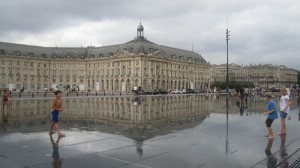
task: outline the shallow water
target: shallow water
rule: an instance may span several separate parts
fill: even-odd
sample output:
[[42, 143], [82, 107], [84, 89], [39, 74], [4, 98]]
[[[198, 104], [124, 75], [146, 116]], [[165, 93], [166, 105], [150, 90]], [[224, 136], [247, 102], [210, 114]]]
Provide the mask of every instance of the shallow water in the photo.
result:
[[[59, 140], [59, 150], [52, 147], [48, 132], [49, 127], [51, 98], [27, 98], [11, 100], [8, 109], [8, 126], [3, 123], [0, 138], [0, 155], [6, 157], [0, 157], [0, 162], [13, 167], [50, 167], [54, 164], [59, 164], [63, 167], [108, 167], [250, 167], [254, 165], [268, 165], [263, 161], [267, 156], [264, 150], [269, 142], [264, 136], [266, 132], [264, 121], [266, 117], [262, 113], [266, 107], [266, 103], [262, 97], [251, 97], [246, 101], [240, 101], [234, 97], [229, 97], [227, 107], [226, 96], [184, 95], [171, 95], [161, 96], [135, 96], [69, 97], [63, 97], [65, 110], [60, 114], [60, 126], [67, 136]], [[290, 115], [291, 119], [287, 122], [289, 132], [296, 132], [286, 136], [286, 144], [297, 146], [298, 142], [299, 129], [297, 129], [300, 120], [299, 105], [299, 99], [294, 99]], [[279, 150], [280, 144], [280, 138], [276, 136], [271, 153]], [[273, 126], [276, 131], [280, 128], [279, 121], [275, 121]], [[59, 152], [59, 160], [53, 158], [53, 151]], [[54, 141], [57, 141], [57, 135], [53, 134]], [[19, 152], [11, 152], [14, 150]]]

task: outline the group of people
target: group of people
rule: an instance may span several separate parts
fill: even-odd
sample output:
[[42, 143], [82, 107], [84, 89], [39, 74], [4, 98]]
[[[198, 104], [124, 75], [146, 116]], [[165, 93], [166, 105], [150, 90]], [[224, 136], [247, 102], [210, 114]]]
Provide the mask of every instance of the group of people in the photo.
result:
[[288, 115], [289, 111], [289, 107], [291, 103], [288, 93], [287, 89], [285, 88], [281, 88], [279, 94], [279, 115], [278, 117], [278, 112], [276, 104], [274, 100], [273, 101], [273, 97], [272, 93], [266, 93], [266, 99], [268, 103], [268, 105], [266, 109], [267, 110], [263, 112], [266, 116], [267, 114], [267, 118], [265, 122], [268, 130], [267, 138], [272, 139], [274, 138], [274, 134], [271, 126], [272, 126], [273, 121], [279, 117], [280, 115], [280, 120], [281, 126], [280, 131], [276, 134], [281, 135], [283, 135], [287, 133], [286, 122], [287, 121], [285, 121]]

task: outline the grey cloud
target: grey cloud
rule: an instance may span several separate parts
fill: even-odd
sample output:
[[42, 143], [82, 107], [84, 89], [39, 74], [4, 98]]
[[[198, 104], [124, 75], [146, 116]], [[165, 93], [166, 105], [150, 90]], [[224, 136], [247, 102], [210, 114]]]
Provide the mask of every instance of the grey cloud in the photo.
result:
[[[135, 34], [135, 29], [140, 19], [145, 27], [145, 34], [149, 40], [159, 44], [191, 50], [193, 42], [194, 46], [194, 51], [199, 52], [205, 59], [214, 61], [219, 60], [224, 61], [224, 56], [226, 53], [225, 33], [227, 18], [229, 19], [229, 28], [231, 31], [230, 50], [231, 60], [243, 64], [256, 62], [260, 63], [269, 59], [271, 63], [284, 64], [299, 69], [300, 65], [294, 60], [298, 55], [299, 51], [300, 33], [298, 20], [300, 20], [300, 1], [290, 0], [268, 0], [264, 1], [258, 0], [245, 1], [233, 0], [222, 1], [216, 0], [191, 0], [187, 1], [177, 0], [113, 0], [50, 0], [37, 1], [35, 0], [14, 0], [1, 2], [0, 11], [1, 9], [0, 41], [5, 40], [16, 42], [18, 37], [24, 41], [29, 36], [46, 36], [56, 31], [63, 30], [69, 27], [75, 27], [83, 23], [101, 23], [107, 21], [114, 21], [121, 25], [113, 29], [109, 30], [102, 35], [96, 30], [92, 38], [97, 37], [98, 40], [93, 43], [107, 45], [125, 42], [131, 40]], [[88, 39], [78, 39], [76, 45], [84, 42], [79, 40], [84, 40], [90, 43]], [[280, 55], [286, 55], [285, 59], [280, 62]], [[124, 24], [126, 21], [135, 25]], [[54, 41], [49, 41], [49, 44], [53, 45]], [[19, 37], [26, 33], [26, 36]]]

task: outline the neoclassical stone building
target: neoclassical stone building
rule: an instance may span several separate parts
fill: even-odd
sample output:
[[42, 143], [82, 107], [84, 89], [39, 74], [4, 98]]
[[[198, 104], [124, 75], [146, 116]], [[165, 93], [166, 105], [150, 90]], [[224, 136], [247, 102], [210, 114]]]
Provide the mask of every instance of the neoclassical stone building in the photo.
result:
[[148, 40], [144, 36], [144, 27], [139, 23], [137, 30], [137, 37], [127, 43], [100, 47], [84, 47], [76, 48], [54, 47], [46, 47], [0, 42], [0, 71], [1, 75], [0, 82], [0, 88], [6, 88], [19, 90], [23, 88], [26, 90], [38, 90], [48, 88], [64, 90], [77, 88], [81, 90], [123, 92], [131, 91], [133, 87], [138, 86], [150, 91], [154, 89], [177, 89], [188, 88], [197, 89], [204, 88], [210, 84], [211, 75], [209, 70], [211, 66], [200, 54], [190, 51], [165, 46], [154, 43]]
[[[292, 87], [292, 86], [297, 84], [298, 80], [298, 70], [292, 69], [287, 67], [283, 65], [276, 65], [266, 64], [252, 65], [246, 66], [234, 64], [229, 64], [229, 81], [242, 82], [253, 82], [256, 87], [275, 88], [284, 87], [284, 86], [288, 87]], [[212, 65], [213, 72], [212, 75], [213, 75], [212, 82], [226, 82], [226, 64], [222, 64], [220, 65]]]

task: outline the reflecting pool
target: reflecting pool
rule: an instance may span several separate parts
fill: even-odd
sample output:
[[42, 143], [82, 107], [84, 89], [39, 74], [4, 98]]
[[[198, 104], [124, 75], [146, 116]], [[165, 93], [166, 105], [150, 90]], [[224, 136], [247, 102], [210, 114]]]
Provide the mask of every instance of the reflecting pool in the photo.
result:
[[[175, 124], [200, 123], [212, 113], [226, 114], [226, 96], [185, 95], [170, 95], [168, 96], [148, 96], [92, 97], [77, 97], [73, 98], [63, 97], [63, 105], [66, 109], [60, 115], [61, 123], [66, 127], [72, 127], [75, 121], [80, 126], [84, 126], [86, 130], [95, 129], [102, 129], [96, 125], [114, 125], [124, 130], [136, 128], [139, 129], [150, 129], [157, 130], [161, 129], [165, 126]], [[22, 128], [18, 131], [26, 131], [25, 127], [33, 127], [42, 128], [43, 125], [48, 125], [50, 119], [51, 103], [52, 99], [41, 99], [27, 98], [25, 99], [16, 99], [11, 101], [8, 108], [8, 116], [11, 129], [15, 129]], [[239, 101], [234, 97], [230, 97], [228, 107], [229, 114], [248, 115], [258, 114], [265, 109], [266, 104], [261, 97], [256, 100]]]
[[[0, 162], [7, 167], [113, 167], [160, 167], [164, 168], [185, 167], [267, 167], [269, 158], [277, 156], [272, 154], [280, 150], [282, 145], [279, 136], [271, 142], [263, 135], [267, 132], [264, 121], [266, 117], [262, 114], [267, 104], [263, 97], [251, 97], [246, 101], [242, 101], [235, 97], [208, 95], [187, 95], [127, 96], [63, 97], [63, 105], [65, 109], [59, 116], [61, 129], [66, 133], [66, 137], [57, 137], [58, 134], [48, 135], [51, 106], [51, 98], [15, 98], [9, 101], [9, 105], [5, 115], [8, 120], [2, 120], [2, 128], [0, 132]], [[299, 146], [300, 132], [297, 126], [300, 122], [299, 98], [295, 97], [292, 104], [290, 118], [287, 122], [288, 129], [292, 134], [288, 134], [284, 139], [285, 144], [290, 146], [287, 150], [289, 154], [298, 149], [294, 146]], [[274, 122], [274, 130], [279, 130], [279, 120]], [[264, 149], [268, 149], [267, 156]]]

